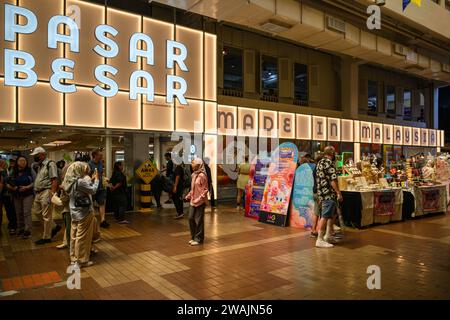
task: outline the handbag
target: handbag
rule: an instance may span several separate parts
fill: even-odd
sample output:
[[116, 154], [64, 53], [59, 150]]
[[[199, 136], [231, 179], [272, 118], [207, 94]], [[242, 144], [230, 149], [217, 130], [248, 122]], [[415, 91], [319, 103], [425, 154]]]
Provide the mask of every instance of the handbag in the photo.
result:
[[82, 192], [78, 192], [78, 180], [77, 180], [74, 192], [75, 201], [74, 202], [75, 207], [79, 207], [83, 208], [90, 207], [91, 205], [91, 200], [89, 196]]

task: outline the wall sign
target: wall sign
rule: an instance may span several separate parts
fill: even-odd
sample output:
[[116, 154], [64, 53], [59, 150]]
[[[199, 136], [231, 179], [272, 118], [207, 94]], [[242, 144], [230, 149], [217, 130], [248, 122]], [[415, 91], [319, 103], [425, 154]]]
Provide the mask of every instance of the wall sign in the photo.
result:
[[421, 146], [428, 146], [428, 129], [420, 129], [421, 143], [420, 141]]
[[384, 144], [393, 144], [394, 139], [393, 138], [393, 126], [391, 125], [384, 124], [383, 127], [383, 132], [384, 130], [383, 136]]
[[[144, 70], [140, 70], [139, 62], [144, 58], [146, 64], [151, 66], [155, 64], [155, 55], [166, 54], [166, 68], [174, 71], [176, 67], [185, 72], [189, 71], [186, 61], [189, 53], [185, 44], [167, 38], [164, 52], [155, 52], [155, 46], [152, 38], [145, 33], [137, 32], [130, 37], [127, 48], [120, 47], [115, 38], [120, 31], [109, 25], [103, 24], [97, 26], [93, 32], [98, 43], [95, 47], [91, 48], [99, 57], [111, 59], [116, 58], [121, 50], [127, 50], [129, 62], [136, 63], [136, 69], [129, 77], [129, 100], [137, 100], [139, 95], [146, 96], [146, 102], [153, 102], [155, 98], [155, 82], [152, 74]], [[71, 17], [60, 15], [55, 15], [48, 21], [39, 21], [35, 13], [29, 9], [9, 4], [4, 4], [5, 41], [16, 43], [19, 35], [25, 35], [32, 36], [37, 29], [39, 24], [48, 24], [47, 45], [49, 50], [56, 50], [60, 44], [67, 44], [67, 49], [72, 53], [80, 53], [80, 37], [87, 37], [92, 35], [89, 30], [81, 30], [75, 21]], [[35, 69], [37, 57], [25, 51], [9, 49], [4, 49], [4, 85], [9, 86], [28, 88], [36, 85], [39, 77]], [[78, 67], [72, 59], [61, 57], [54, 60], [51, 64], [52, 73], [49, 79], [50, 85], [56, 92], [69, 94], [77, 92], [77, 81], [74, 77], [74, 70]], [[121, 71], [109, 64], [99, 64], [92, 70], [98, 83], [92, 90], [97, 94], [105, 98], [115, 97], [119, 91], [119, 87], [114, 77]], [[185, 95], [189, 85], [181, 75], [166, 75], [166, 103], [174, 103], [174, 96], [182, 105], [187, 105]], [[64, 35], [57, 31], [64, 26], [68, 32]], [[18, 23], [19, 19], [23, 19], [24, 23]], [[76, 83], [65, 83], [74, 80]], [[143, 80], [146, 85], [141, 85]], [[16, 62], [20, 59], [21, 63]]]
[[312, 136], [313, 140], [320, 141], [325, 141], [327, 138], [327, 121], [326, 117], [313, 116], [312, 119]]
[[361, 121], [360, 124], [360, 142], [363, 143], [371, 143], [373, 134], [372, 131], [372, 124], [369, 122], [365, 122]]
[[421, 144], [421, 137], [420, 128], [412, 128], [412, 145], [415, 146], [420, 146]]
[[403, 130], [401, 126], [394, 126], [393, 133], [394, 144], [397, 145], [402, 145], [403, 143]]
[[383, 142], [383, 125], [378, 123], [372, 123], [372, 143], [377, 144], [382, 144]]
[[403, 144], [408, 146], [412, 145], [412, 128], [410, 127], [403, 127]]
[[328, 129], [327, 127], [328, 137], [328, 141], [340, 141], [341, 139], [341, 127], [340, 122], [341, 120], [337, 118], [327, 118], [327, 123]]

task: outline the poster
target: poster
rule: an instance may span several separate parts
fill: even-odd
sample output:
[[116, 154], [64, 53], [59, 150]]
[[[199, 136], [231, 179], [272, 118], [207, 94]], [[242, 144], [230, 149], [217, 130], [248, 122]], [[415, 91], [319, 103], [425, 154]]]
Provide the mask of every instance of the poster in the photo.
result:
[[292, 143], [283, 143], [275, 151], [271, 158], [271, 162], [269, 168], [264, 190], [263, 197], [260, 208], [259, 221], [281, 226], [286, 226], [294, 177], [298, 158], [298, 148]]
[[290, 226], [297, 228], [311, 229], [313, 225], [313, 220], [317, 204], [315, 203], [313, 191], [314, 183], [314, 175], [313, 177], [314, 164], [304, 164], [296, 169], [292, 197], [292, 202], [290, 210]]
[[249, 178], [249, 182], [246, 187], [245, 212], [245, 216], [248, 217], [258, 219], [259, 217], [259, 212], [264, 191], [265, 185], [266, 180], [268, 172], [268, 168], [270, 164], [270, 159], [259, 159], [255, 158], [251, 165], [250, 169]]
[[374, 192], [374, 205], [373, 214], [379, 216], [395, 215], [395, 192], [386, 191], [384, 192]]
[[436, 188], [433, 188], [429, 189], [421, 189], [422, 195], [423, 212], [439, 212], [440, 210], [441, 205], [440, 196], [440, 190]]

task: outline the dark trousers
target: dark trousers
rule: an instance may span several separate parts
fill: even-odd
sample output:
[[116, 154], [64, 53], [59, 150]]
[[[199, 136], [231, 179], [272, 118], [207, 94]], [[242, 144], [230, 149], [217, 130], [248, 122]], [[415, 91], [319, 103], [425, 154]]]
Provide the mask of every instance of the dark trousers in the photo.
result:
[[[17, 219], [13, 200], [11, 196], [6, 196], [1, 197], [1, 202], [2, 202], [5, 209], [7, 218], [8, 220], [8, 229], [17, 229]], [[0, 209], [1, 214], [0, 218], [0, 222], [1, 224], [2, 220], [3, 213]]]
[[172, 199], [176, 209], [177, 215], [178, 216], [183, 214], [183, 201], [182, 196], [183, 198], [183, 194], [182, 190], [180, 191], [175, 192], [177, 193], [172, 193]]
[[153, 196], [154, 196], [156, 203], [157, 206], [161, 206], [160, 200], [162, 193], [163, 189], [162, 188], [162, 181], [160, 177], [161, 176], [158, 176], [154, 178], [151, 183], [151, 191]]
[[211, 184], [210, 189], [210, 194], [211, 200], [210, 198], [211, 207], [215, 207], [215, 199], [214, 188]]
[[119, 194], [117, 195], [112, 195], [112, 205], [115, 219], [118, 221], [123, 221], [125, 218], [125, 213], [127, 206], [127, 199], [125, 194]]
[[205, 204], [203, 204], [197, 207], [191, 206], [190, 205], [189, 216], [189, 223], [191, 235], [192, 240], [202, 243], [204, 240], [204, 222], [205, 208]]

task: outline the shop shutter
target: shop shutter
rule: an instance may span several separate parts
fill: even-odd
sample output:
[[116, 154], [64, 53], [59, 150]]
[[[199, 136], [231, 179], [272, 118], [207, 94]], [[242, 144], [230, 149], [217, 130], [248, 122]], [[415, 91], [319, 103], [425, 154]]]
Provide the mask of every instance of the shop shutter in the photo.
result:
[[319, 85], [320, 81], [319, 76], [319, 66], [317, 65], [310, 65], [310, 69], [309, 86], [310, 87], [309, 94], [309, 100], [315, 102], [319, 102], [320, 100], [320, 89]]
[[289, 58], [280, 58], [278, 62], [279, 66], [279, 96], [281, 97], [285, 97], [292, 98], [293, 96], [293, 67]]
[[244, 92], [254, 93], [255, 91], [255, 51], [251, 50], [245, 50], [244, 53]]

